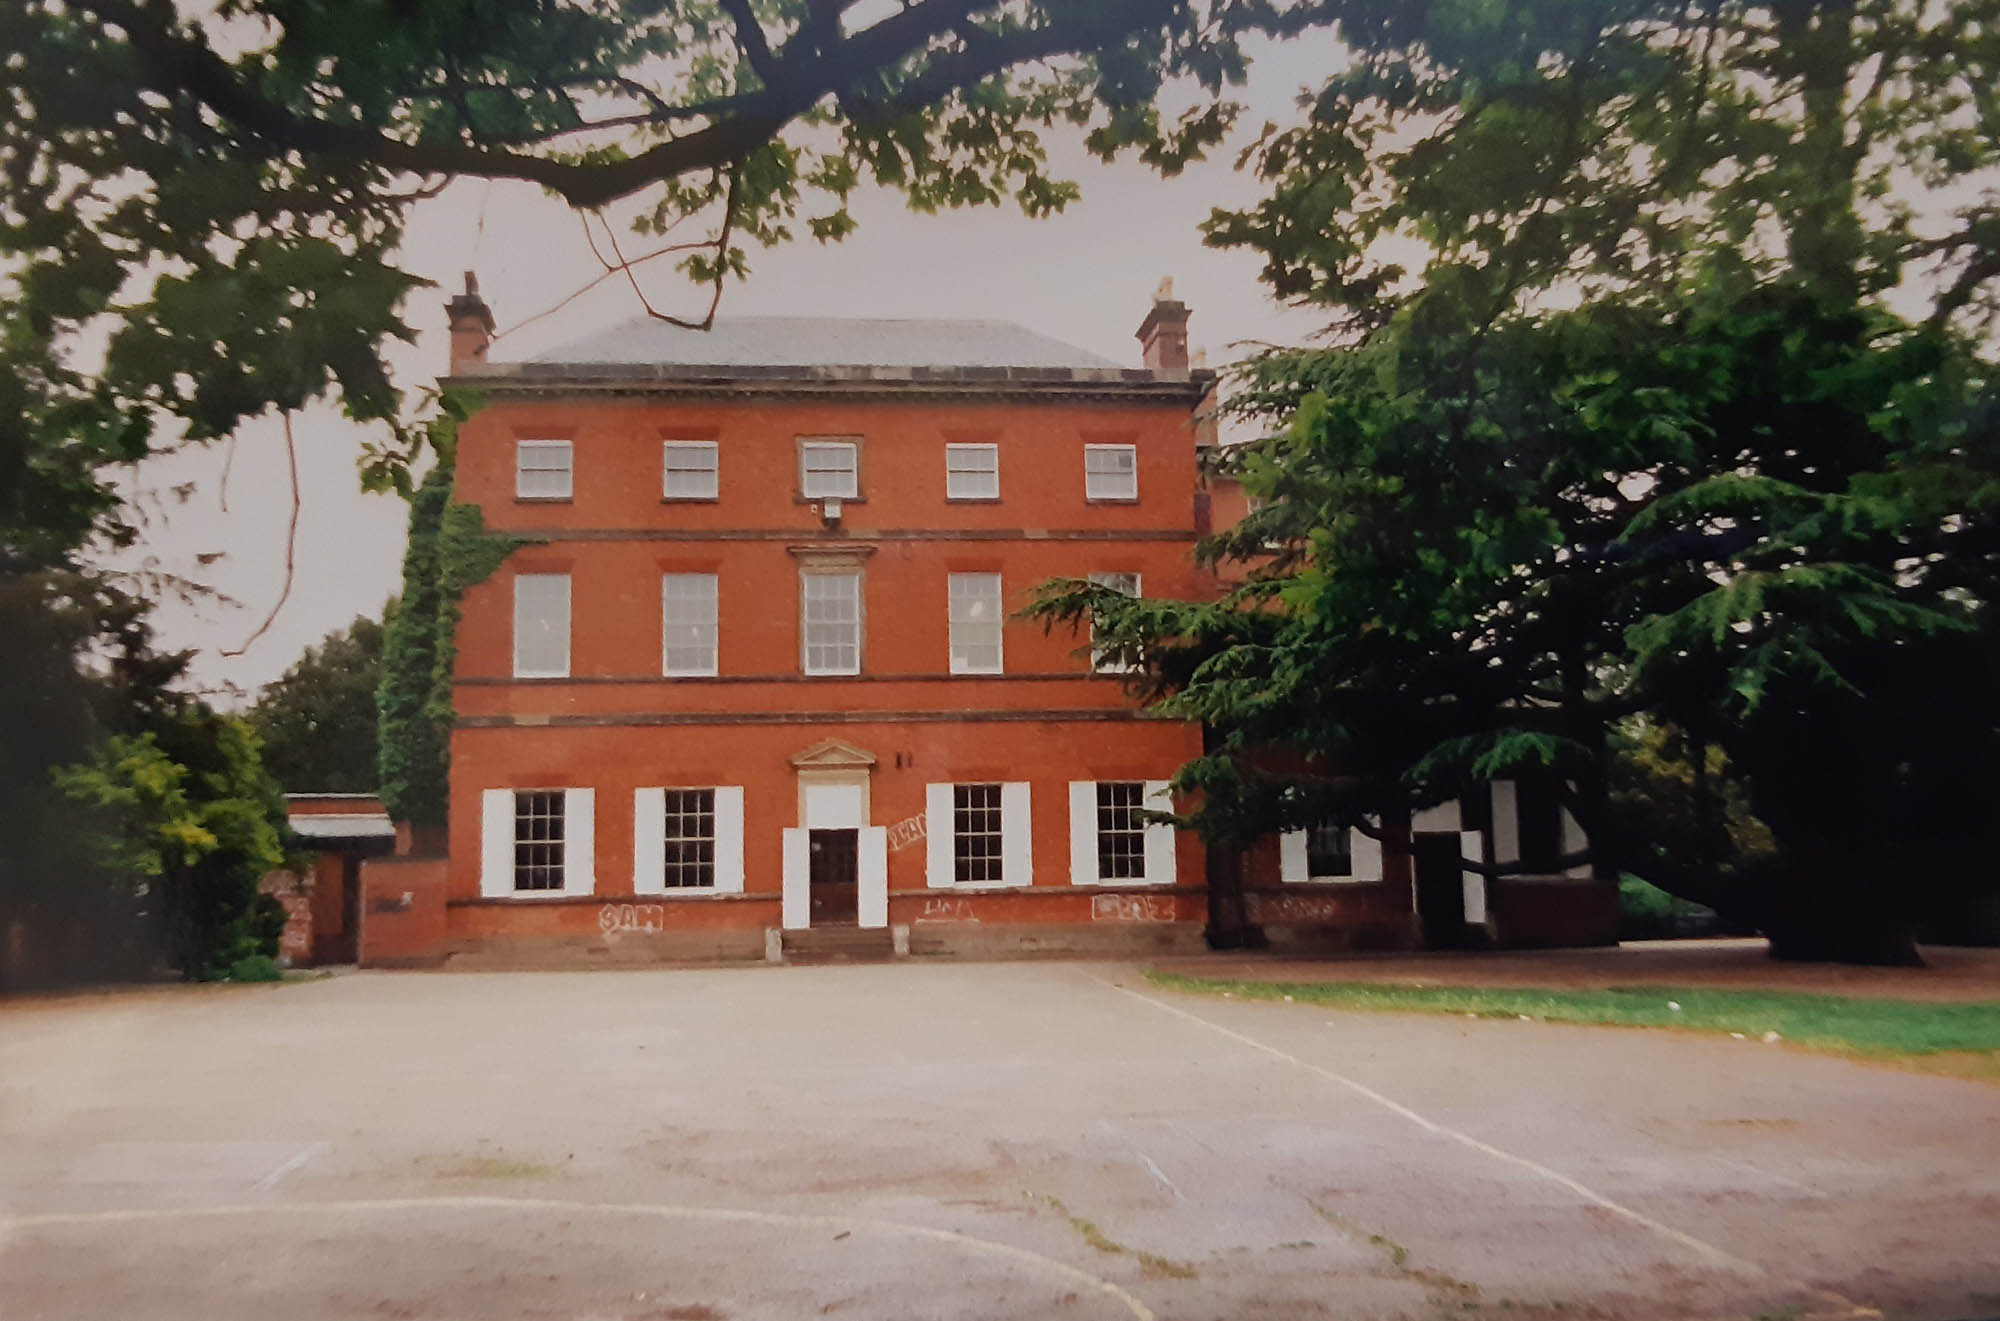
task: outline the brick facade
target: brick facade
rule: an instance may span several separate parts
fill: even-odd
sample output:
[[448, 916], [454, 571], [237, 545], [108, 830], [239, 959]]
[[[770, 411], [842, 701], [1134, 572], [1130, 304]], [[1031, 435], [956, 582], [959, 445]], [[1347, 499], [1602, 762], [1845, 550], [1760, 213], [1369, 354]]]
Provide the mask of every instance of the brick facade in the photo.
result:
[[[1198, 598], [1220, 589], [1189, 553], [1211, 524], [1241, 516], [1240, 492], [1206, 490], [1196, 452], [1212, 440], [1207, 373], [1187, 369], [1185, 306], [1162, 297], [1142, 326], [1145, 369], [1126, 369], [994, 323], [766, 322], [705, 336], [642, 322], [527, 364], [486, 361], [490, 316], [472, 289], [451, 302], [456, 376], [487, 399], [459, 433], [454, 499], [480, 507], [487, 529], [529, 542], [464, 596], [458, 630], [446, 856], [428, 861], [405, 831], [400, 858], [363, 866], [362, 960], [502, 966], [772, 957], [813, 932], [859, 928], [914, 954], [1140, 953], [1198, 948], [1210, 919], [1209, 860], [1199, 840], [1138, 815], [1166, 805], [1163, 782], [1202, 749], [1197, 725], [1146, 717], [1081, 636], [1013, 618], [1042, 581], [1096, 575], [1147, 596]], [[1406, 946], [1419, 938], [1411, 857], [1394, 846], [1330, 885], [1288, 873], [1275, 839], [1235, 857], [1250, 919], [1298, 947]]]

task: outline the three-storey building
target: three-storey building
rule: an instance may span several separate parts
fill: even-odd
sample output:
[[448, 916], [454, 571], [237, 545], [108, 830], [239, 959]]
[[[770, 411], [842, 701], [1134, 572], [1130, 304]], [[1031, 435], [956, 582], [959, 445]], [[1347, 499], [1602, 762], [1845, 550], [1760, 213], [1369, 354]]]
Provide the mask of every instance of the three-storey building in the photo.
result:
[[587, 948], [644, 958], [761, 955], [769, 942], [844, 929], [927, 949], [1142, 949], [1197, 946], [1206, 914], [1201, 843], [1143, 815], [1167, 803], [1165, 781], [1201, 747], [1198, 726], [1143, 715], [1089, 639], [1014, 618], [1038, 582], [1085, 576], [1133, 593], [1187, 597], [1213, 589], [1188, 554], [1197, 536], [1197, 421], [1209, 374], [1188, 369], [1185, 305], [1161, 299], [1141, 327], [1145, 367], [1127, 368], [1004, 322], [726, 317], [706, 334], [643, 318], [523, 362], [487, 362], [491, 316], [471, 292], [453, 301], [454, 378], [487, 401], [460, 433], [455, 499], [480, 506], [488, 529], [531, 540], [464, 597], [458, 637], [443, 940], [460, 955]]

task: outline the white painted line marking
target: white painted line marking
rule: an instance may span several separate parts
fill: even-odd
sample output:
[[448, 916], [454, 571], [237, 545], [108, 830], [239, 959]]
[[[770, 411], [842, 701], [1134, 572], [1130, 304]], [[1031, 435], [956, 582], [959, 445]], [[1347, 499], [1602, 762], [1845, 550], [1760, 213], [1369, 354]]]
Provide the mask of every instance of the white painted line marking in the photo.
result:
[[1351, 1090], [1436, 1135], [1450, 1139], [1497, 1160], [1520, 1167], [1562, 1186], [1587, 1202], [1630, 1221], [1683, 1246], [1714, 1263], [1754, 1274], [1765, 1274], [1763, 1268], [1613, 1200], [1555, 1169], [1506, 1151], [1429, 1118], [1358, 1081], [1308, 1061], [1174, 1005], [1101, 978], [1095, 978], [1112, 989], [1194, 1023]]
[[[1688, 1248], [1716, 1263], [1755, 1275], [1770, 1275], [1764, 1267], [1736, 1256], [1608, 1198], [1567, 1175], [1532, 1160], [1505, 1151], [1431, 1119], [1361, 1083], [1169, 1003], [1127, 988], [1093, 973], [1085, 975], [1118, 992], [1199, 1025], [1356, 1092], [1430, 1132], [1462, 1144], [1498, 1160], [1524, 1168], [1567, 1189], [1588, 1202]], [[1800, 1321], [1880, 1321], [1881, 1311], [1858, 1304], [1836, 1292], [1794, 1280], [1791, 1284], [1831, 1303], [1838, 1310], [1806, 1314]]]
[[1135, 1152], [1156, 1180], [1168, 1189], [1177, 1200], [1185, 1200], [1182, 1193], [1154, 1161], [1151, 1157], [1142, 1152]]
[[477, 1196], [381, 1199], [340, 1202], [284, 1202], [206, 1207], [33, 1214], [0, 1214], [0, 1236], [26, 1229], [220, 1217], [357, 1213], [366, 1214], [439, 1208], [554, 1211], [574, 1214], [619, 1213], [669, 1219], [701, 1219], [847, 1231], [860, 1230], [934, 1240], [1028, 1265], [1120, 1303], [1137, 1321], [1157, 1321], [1156, 1315], [1136, 1297], [1113, 1282], [1029, 1250], [944, 1229], [854, 1217], [826, 1216], [660, 1204], [596, 1203], [556, 1199]]
[[264, 1191], [274, 1186], [287, 1175], [302, 1167], [315, 1157], [328, 1149], [328, 1145], [322, 1142], [307, 1145], [288, 1159], [281, 1163], [253, 1184], [253, 1190]]
[[[1186, 1200], [1178, 1188], [1149, 1155], [1134, 1147], [1129, 1150], [1146, 1168], [1153, 1178], [1168, 1190], [1176, 1200]], [[1107, 1121], [1100, 1120], [1097, 1125], [1100, 1130], [1115, 1139], [1123, 1139], [1124, 1135], [1119, 1129]]]

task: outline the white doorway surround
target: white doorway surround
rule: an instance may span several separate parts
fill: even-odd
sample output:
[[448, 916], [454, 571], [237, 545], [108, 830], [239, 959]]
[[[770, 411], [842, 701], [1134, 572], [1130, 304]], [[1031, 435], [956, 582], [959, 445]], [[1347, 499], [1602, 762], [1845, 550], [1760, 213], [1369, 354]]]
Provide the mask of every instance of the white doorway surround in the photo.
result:
[[869, 787], [875, 758], [864, 750], [834, 738], [813, 744], [790, 759], [798, 778], [798, 826], [783, 830], [783, 856], [781, 921], [786, 930], [804, 930], [812, 926], [811, 866], [811, 831], [855, 830], [856, 924], [863, 929], [887, 927], [887, 828], [870, 826]]

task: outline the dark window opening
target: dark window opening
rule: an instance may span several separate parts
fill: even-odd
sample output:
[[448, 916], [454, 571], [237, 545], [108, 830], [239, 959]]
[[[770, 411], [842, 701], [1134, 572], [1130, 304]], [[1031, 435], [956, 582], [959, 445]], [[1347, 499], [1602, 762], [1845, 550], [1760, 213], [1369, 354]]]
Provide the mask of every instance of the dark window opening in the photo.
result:
[[713, 789], [670, 789], [665, 791], [664, 852], [665, 862], [663, 882], [667, 888], [709, 888], [715, 885], [715, 797]]
[[953, 839], [955, 879], [960, 883], [996, 883], [1003, 882], [1001, 788], [998, 784], [967, 784], [953, 786]]
[[516, 792], [515, 797], [514, 837], [514, 888], [518, 891], [547, 891], [564, 889], [565, 833], [565, 792], [557, 790]]
[[1145, 823], [1141, 815], [1144, 790], [1143, 782], [1103, 782], [1096, 785], [1097, 807], [1097, 843], [1100, 879], [1144, 880], [1146, 873], [1144, 839]]
[[1307, 835], [1307, 875], [1312, 878], [1352, 876], [1353, 872], [1350, 835], [1348, 827], [1325, 823], [1311, 827]]

